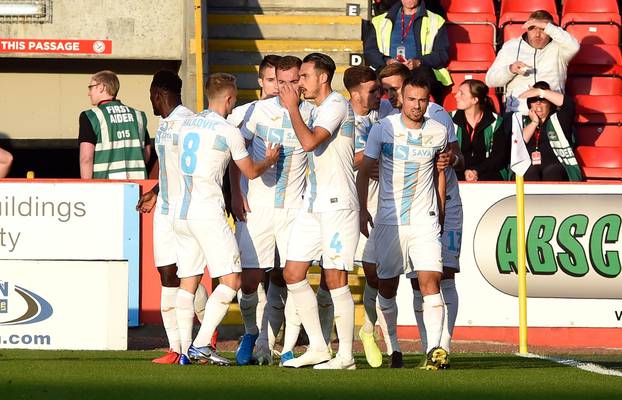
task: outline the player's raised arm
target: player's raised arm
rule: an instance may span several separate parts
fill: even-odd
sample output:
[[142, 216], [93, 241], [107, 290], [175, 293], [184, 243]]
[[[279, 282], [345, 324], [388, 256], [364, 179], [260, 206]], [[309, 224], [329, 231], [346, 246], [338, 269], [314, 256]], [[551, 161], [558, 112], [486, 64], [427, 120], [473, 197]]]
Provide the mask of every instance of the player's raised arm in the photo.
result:
[[309, 152], [314, 150], [325, 141], [330, 138], [330, 132], [322, 127], [316, 127], [312, 130], [307, 127], [300, 113], [299, 107], [300, 95], [293, 84], [287, 82], [280, 87], [279, 96], [282, 103], [288, 111], [292, 124], [292, 126], [304, 151]]

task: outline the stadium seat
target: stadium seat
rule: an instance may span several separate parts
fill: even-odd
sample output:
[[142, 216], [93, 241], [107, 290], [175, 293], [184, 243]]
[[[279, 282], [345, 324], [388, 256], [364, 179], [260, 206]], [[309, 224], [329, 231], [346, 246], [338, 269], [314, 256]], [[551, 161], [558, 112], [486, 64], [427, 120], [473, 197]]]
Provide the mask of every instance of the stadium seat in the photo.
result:
[[619, 46], [602, 44], [594, 45], [585, 44], [581, 46], [578, 53], [570, 62], [568, 73], [570, 75], [617, 75], [622, 77], [622, 54]]
[[499, 20], [498, 24], [499, 28], [503, 28], [505, 25], [513, 23], [516, 24], [521, 24], [528, 20], [529, 15], [534, 11], [539, 10], [546, 10], [550, 12], [553, 17], [556, 24], [559, 24], [559, 20], [555, 0], [502, 0]]
[[457, 88], [464, 80], [471, 79], [476, 79], [485, 82], [485, 78], [486, 74], [485, 72], [449, 72], [455, 85], [451, 88], [454, 93], [457, 89]]
[[493, 2], [492, 0], [441, 0], [441, 5], [446, 11], [448, 21], [475, 21], [496, 23], [496, 15]]
[[486, 72], [496, 57], [493, 45], [488, 44], [476, 43], [450, 43], [449, 56], [450, 61], [448, 67], [447, 67], [449, 71], [461, 71], [463, 72], [476, 71]]
[[622, 126], [616, 125], [578, 125], [576, 131], [576, 137], [578, 145], [584, 146], [607, 147], [622, 147]]
[[599, 124], [622, 124], [622, 96], [618, 95], [603, 95], [599, 96], [585, 95], [575, 95], [576, 107], [576, 121], [580, 123]]
[[[452, 88], [452, 93], [446, 96], [443, 102], [442, 106], [449, 112], [456, 110], [456, 100], [454, 96], [458, 86], [460, 82], [455, 82], [455, 84]], [[498, 97], [494, 89], [495, 88], [491, 88], [489, 92], [489, 96], [491, 99], [494, 106], [494, 112], [499, 113], [500, 106], [500, 102]]]
[[462, 22], [447, 22], [446, 24], [448, 35], [449, 43], [485, 43], [496, 47], [496, 28], [494, 24]]
[[561, 24], [564, 28], [573, 23], [611, 23], [620, 26], [621, 20], [617, 0], [564, 0], [562, 10], [562, 20]]
[[579, 77], [571, 76], [567, 78], [566, 87], [566, 92], [571, 96], [587, 94], [596, 95], [622, 95], [622, 78], [614, 76], [594, 76], [590, 77], [586, 76]]
[[582, 44], [603, 44], [618, 45], [619, 41], [620, 29], [619, 25], [607, 23], [608, 24], [590, 23], [588, 24], [571, 24], [564, 28]]
[[504, 43], [510, 40], [521, 36], [526, 32], [522, 27], [522, 23], [510, 23], [506, 25], [505, 25], [503, 29], [503, 34], [502, 38], [503, 42]]
[[576, 158], [582, 169], [587, 180], [596, 179], [622, 179], [622, 147], [604, 147], [582, 146], [578, 146], [575, 151]]

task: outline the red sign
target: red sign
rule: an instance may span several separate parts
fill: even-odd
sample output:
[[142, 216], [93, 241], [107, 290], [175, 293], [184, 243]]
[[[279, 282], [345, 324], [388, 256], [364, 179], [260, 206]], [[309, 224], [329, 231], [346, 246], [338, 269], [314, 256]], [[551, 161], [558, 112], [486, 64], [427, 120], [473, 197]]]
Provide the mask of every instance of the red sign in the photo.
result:
[[112, 54], [112, 40], [75, 40], [53, 39], [14, 39], [0, 38], [0, 53], [42, 53], [65, 54]]

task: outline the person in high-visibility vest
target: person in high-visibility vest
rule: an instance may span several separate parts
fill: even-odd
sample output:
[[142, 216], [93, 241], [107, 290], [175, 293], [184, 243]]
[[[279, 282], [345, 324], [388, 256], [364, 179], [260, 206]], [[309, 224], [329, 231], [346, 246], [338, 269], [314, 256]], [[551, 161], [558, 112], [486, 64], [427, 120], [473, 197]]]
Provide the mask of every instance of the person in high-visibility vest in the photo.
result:
[[449, 60], [449, 43], [444, 19], [439, 15], [428, 10], [423, 0], [402, 0], [392, 6], [388, 11], [373, 18], [366, 32], [364, 43], [364, 54], [367, 65], [378, 70], [388, 64], [400, 62], [426, 79], [432, 86], [432, 94], [437, 103], [441, 102], [445, 92], [444, 87], [452, 86], [452, 80], [449, 73], [445, 67]]
[[79, 119], [80, 167], [80, 175], [82, 179], [147, 179], [146, 163], [149, 159], [151, 154], [151, 146], [147, 128], [147, 120], [144, 112], [124, 105], [116, 98], [120, 85], [117, 75], [111, 71], [100, 71], [91, 77], [88, 87], [88, 94], [93, 108], [82, 112]]

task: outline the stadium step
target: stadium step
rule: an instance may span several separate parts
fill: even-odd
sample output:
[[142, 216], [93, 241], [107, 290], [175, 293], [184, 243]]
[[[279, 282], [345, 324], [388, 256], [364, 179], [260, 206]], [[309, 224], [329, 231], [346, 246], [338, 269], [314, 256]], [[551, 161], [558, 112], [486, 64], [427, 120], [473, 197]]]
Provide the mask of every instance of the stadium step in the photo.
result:
[[241, 39], [277, 39], [312, 38], [316, 40], [338, 38], [342, 40], [361, 40], [361, 17], [347, 16], [301, 15], [297, 16], [287, 15], [244, 15], [210, 14], [208, 18], [208, 37], [216, 39], [228, 39], [232, 38]]
[[[308, 14], [339, 15], [345, 15], [346, 5], [346, 1], [328, 0], [315, 0], [311, 2], [298, 2], [300, 5], [293, 6], [291, 0], [210, 0], [207, 5], [208, 9], [208, 14], [219, 13], [265, 14], [276, 14], [293, 15]], [[362, 16], [367, 16], [368, 10], [368, 0], [348, 0], [347, 4], [359, 4]]]

